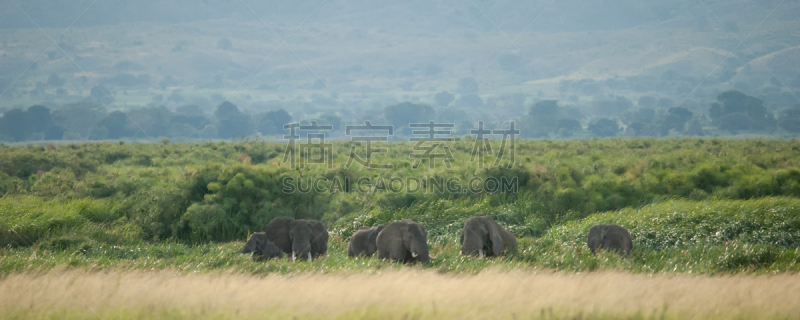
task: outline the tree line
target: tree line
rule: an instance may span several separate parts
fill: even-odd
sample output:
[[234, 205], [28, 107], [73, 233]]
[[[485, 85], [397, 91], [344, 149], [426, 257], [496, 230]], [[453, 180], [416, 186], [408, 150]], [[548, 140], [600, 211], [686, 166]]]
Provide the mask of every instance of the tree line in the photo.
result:
[[291, 115], [283, 109], [252, 115], [241, 112], [237, 106], [227, 101], [219, 105], [211, 115], [204, 114], [200, 108], [194, 105], [182, 106], [173, 111], [163, 106], [140, 108], [126, 111], [110, 110], [95, 101], [83, 101], [64, 105], [54, 110], [42, 105], [35, 105], [24, 109], [13, 109], [4, 113], [0, 120], [0, 141], [67, 140], [100, 140], [134, 138], [180, 138], [229, 139], [254, 135], [258, 133], [266, 135], [279, 134], [283, 132], [283, 125], [292, 121]]
[[[755, 133], [773, 134], [780, 129], [792, 134], [800, 133], [800, 105], [780, 111], [777, 116], [765, 107], [763, 101], [739, 91], [732, 90], [721, 93], [709, 106], [706, 113], [700, 113], [698, 109], [672, 105], [651, 97], [642, 97], [635, 108], [631, 101], [623, 97], [593, 102], [589, 117], [578, 108], [561, 106], [557, 100], [541, 100], [530, 106], [525, 114], [514, 119], [524, 138], [579, 138], [624, 136], [637, 137], [704, 136], [712, 133], [721, 134]], [[226, 101], [217, 106], [213, 113], [207, 115], [197, 105], [187, 105], [171, 110], [163, 106], [154, 106], [124, 111], [108, 109], [97, 101], [88, 100], [69, 104], [53, 109], [40, 105], [6, 111], [0, 118], [0, 141], [13, 142], [43, 140], [94, 140], [175, 138], [198, 139], [228, 139], [259, 135], [280, 135], [286, 133], [283, 126], [295, 120], [287, 110], [281, 109], [255, 114], [243, 113], [235, 104]], [[373, 122], [392, 124], [397, 131], [396, 136], [407, 136], [411, 134], [408, 123], [425, 123], [439, 116], [436, 121], [458, 123], [452, 134], [467, 134], [477, 120], [471, 118], [464, 112], [442, 109], [441, 114], [430, 105], [418, 103], [405, 102], [385, 107]], [[306, 121], [315, 121], [321, 125], [331, 125], [334, 131], [342, 130], [343, 119], [337, 114], [326, 114]], [[446, 92], [436, 94], [437, 106], [445, 106], [454, 100], [454, 96]], [[492, 123], [495, 128], [503, 123]]]

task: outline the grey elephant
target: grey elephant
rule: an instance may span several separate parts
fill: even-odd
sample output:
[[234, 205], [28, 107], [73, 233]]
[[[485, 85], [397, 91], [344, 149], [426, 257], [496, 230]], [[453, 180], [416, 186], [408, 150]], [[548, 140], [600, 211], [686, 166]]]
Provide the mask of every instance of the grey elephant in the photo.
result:
[[515, 236], [501, 226], [490, 216], [478, 216], [469, 218], [465, 223], [461, 233], [460, 240], [462, 247], [461, 254], [465, 254], [478, 255], [480, 259], [486, 256], [497, 256], [517, 249], [518, 244]]
[[282, 258], [285, 253], [271, 241], [268, 238], [265, 232], [256, 232], [251, 234], [241, 251], [242, 254], [250, 253], [250, 257], [255, 261], [262, 261], [274, 258]]
[[293, 262], [298, 259], [305, 260], [312, 260], [315, 258], [326, 254], [327, 250], [328, 233], [326, 228], [320, 221], [312, 220], [297, 220], [285, 217], [274, 218], [266, 227], [265, 232], [269, 240], [273, 242], [283, 252], [291, 256]]
[[377, 226], [375, 227], [363, 227], [358, 230], [352, 235], [348, 248], [348, 256], [351, 257], [362, 256], [371, 257], [377, 250], [377, 236], [386, 226]]
[[376, 241], [379, 258], [400, 261], [407, 263], [415, 263], [417, 262], [428, 263], [430, 259], [427, 243], [427, 233], [423, 225], [416, 223], [409, 219], [391, 223], [378, 233]]
[[631, 236], [626, 228], [617, 225], [609, 224], [602, 224], [600, 225], [596, 225], [590, 228], [587, 243], [593, 254], [599, 249], [620, 252], [628, 255], [632, 248]]

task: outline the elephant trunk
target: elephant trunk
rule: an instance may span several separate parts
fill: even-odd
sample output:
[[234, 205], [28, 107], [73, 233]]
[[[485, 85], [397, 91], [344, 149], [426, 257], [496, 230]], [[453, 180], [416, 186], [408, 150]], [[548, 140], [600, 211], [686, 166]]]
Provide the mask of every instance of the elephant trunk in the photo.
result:
[[428, 262], [430, 257], [429, 258], [429, 254], [426, 241], [424, 235], [418, 235], [413, 241], [410, 250], [411, 256], [418, 261], [423, 262]]
[[462, 244], [462, 248], [460, 252], [465, 255], [477, 255], [481, 258], [483, 258], [483, 250], [484, 242], [481, 235], [477, 234], [477, 232], [472, 230], [464, 231], [465, 235]]

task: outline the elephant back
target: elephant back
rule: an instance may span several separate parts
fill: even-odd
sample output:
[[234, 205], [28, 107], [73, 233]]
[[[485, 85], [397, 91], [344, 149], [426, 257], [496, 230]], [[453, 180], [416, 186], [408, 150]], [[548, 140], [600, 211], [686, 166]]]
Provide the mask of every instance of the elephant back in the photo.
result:
[[290, 230], [294, 219], [286, 217], [277, 217], [270, 221], [270, 222], [265, 229], [265, 232], [269, 240], [273, 242], [280, 250], [287, 254], [290, 254], [292, 250], [292, 241], [290, 237]]
[[315, 220], [306, 220], [309, 224], [312, 234], [311, 244], [312, 248], [312, 254], [317, 255], [325, 255], [327, 252], [327, 244], [329, 236], [326, 228], [322, 222]]
[[600, 225], [596, 225], [590, 228], [587, 243], [593, 254], [599, 249], [618, 251], [626, 254], [630, 253], [632, 246], [632, 242], [629, 231], [624, 227], [612, 224], [604, 224]]
[[[377, 246], [377, 237], [380, 232], [386, 227], [384, 226], [378, 226], [370, 229], [368, 235], [367, 243], [368, 243], [372, 246]], [[375, 250], [377, 250], [376, 247]]]
[[465, 223], [461, 233], [460, 240], [462, 247], [461, 253], [466, 254], [476, 254], [490, 256], [500, 255], [509, 250], [516, 250], [517, 246], [516, 237], [510, 232], [501, 226], [489, 215], [470, 217]]
[[[430, 258], [427, 246], [427, 233], [424, 227], [420, 224], [416, 223], [409, 219], [394, 222], [388, 225], [379, 232], [377, 236], [376, 243], [379, 256], [382, 259], [389, 259], [401, 261], [408, 263], [419, 262], [427, 263]], [[404, 236], [410, 240], [404, 241]]]
[[367, 227], [365, 226], [356, 231], [351, 237], [348, 247], [348, 256], [353, 257], [363, 255], [370, 258], [377, 250], [377, 236], [384, 228], [384, 226]]

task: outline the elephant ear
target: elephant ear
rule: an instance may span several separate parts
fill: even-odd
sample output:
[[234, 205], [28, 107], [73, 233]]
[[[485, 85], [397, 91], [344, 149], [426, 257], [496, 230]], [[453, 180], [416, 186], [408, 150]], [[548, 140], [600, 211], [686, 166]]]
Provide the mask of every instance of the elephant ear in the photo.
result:
[[498, 255], [502, 254], [504, 250], [504, 246], [503, 239], [500, 228], [502, 228], [490, 217], [487, 223], [487, 227], [489, 234], [490, 239], [492, 243], [492, 250], [494, 255]]
[[403, 226], [400, 233], [401, 233], [401, 238], [404, 244], [410, 244], [411, 240], [411, 226], [407, 224]]

